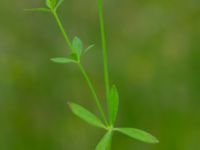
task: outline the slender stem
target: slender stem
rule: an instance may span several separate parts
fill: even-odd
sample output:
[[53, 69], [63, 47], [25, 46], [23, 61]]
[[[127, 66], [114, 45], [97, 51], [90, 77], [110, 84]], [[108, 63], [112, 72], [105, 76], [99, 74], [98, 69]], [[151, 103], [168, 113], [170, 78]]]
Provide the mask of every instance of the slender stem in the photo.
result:
[[[109, 77], [108, 62], [107, 49], [106, 40], [106, 36], [104, 24], [103, 6], [103, 0], [98, 0], [98, 9], [100, 24], [101, 38], [103, 53], [103, 60], [104, 72], [104, 76], [105, 84], [106, 94], [107, 104], [109, 104], [109, 93], [110, 89], [109, 85], [110, 87], [109, 82]], [[105, 149], [110, 150], [111, 148], [111, 143], [109, 143], [108, 147]]]
[[70, 39], [65, 31], [65, 30], [57, 14], [55, 10], [52, 10], [52, 13], [61, 31], [64, 37], [66, 42], [70, 49], [71, 51], [73, 49], [72, 44], [70, 40]]
[[109, 89], [110, 91], [109, 84], [109, 78], [108, 65], [107, 50], [106, 41], [106, 37], [104, 23], [103, 8], [103, 2], [102, 0], [98, 0], [98, 10], [100, 22], [101, 39], [102, 43], [103, 55], [104, 73], [105, 86], [106, 90], [106, 98], [108, 103]]
[[92, 93], [97, 106], [104, 121], [104, 122], [108, 125], [104, 112], [101, 106], [100, 102], [98, 98], [95, 90], [92, 83], [87, 74], [83, 66], [81, 65], [83, 64], [78, 63], [78, 65], [87, 83]]
[[[84, 68], [80, 63], [81, 62], [77, 62], [78, 65], [85, 79], [86, 80], [91, 91], [93, 96], [98, 109], [99, 109], [101, 115], [103, 120], [104, 120], [105, 124], [108, 125], [108, 123], [105, 116], [104, 112], [101, 106], [99, 98], [98, 98], [95, 90], [92, 83], [87, 74]], [[59, 28], [61, 31], [65, 39], [67, 44], [72, 52], [73, 48], [73, 47], [71, 42], [59, 18], [55, 10], [51, 10], [52, 13], [59, 27]]]

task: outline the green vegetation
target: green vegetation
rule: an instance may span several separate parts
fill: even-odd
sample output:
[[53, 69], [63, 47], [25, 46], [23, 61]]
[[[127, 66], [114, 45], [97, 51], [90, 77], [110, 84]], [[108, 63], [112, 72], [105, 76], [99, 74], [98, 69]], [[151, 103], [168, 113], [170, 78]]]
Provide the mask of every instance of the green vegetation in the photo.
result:
[[106, 35], [104, 26], [103, 5], [103, 0], [98, 0], [98, 8], [100, 24], [101, 38], [102, 42], [103, 60], [104, 68], [105, 90], [107, 102], [108, 115], [104, 112], [101, 104], [91, 80], [86, 72], [84, 67], [81, 62], [82, 55], [92, 48], [95, 45], [91, 45], [84, 49], [83, 46], [83, 42], [78, 37], [74, 37], [72, 41], [71, 41], [62, 24], [57, 13], [57, 10], [64, 0], [46, 0], [46, 8], [40, 8], [28, 9], [28, 11], [38, 11], [47, 12], [51, 13], [54, 17], [61, 31], [70, 50], [71, 54], [67, 57], [62, 57], [52, 58], [51, 60], [54, 62], [63, 64], [64, 63], [73, 63], [77, 64], [84, 77], [87, 82], [90, 89], [92, 93], [97, 107], [101, 115], [100, 120], [96, 115], [79, 105], [74, 103], [68, 103], [73, 113], [80, 118], [90, 124], [99, 128], [104, 128], [107, 132], [96, 147], [96, 150], [106, 150], [111, 149], [111, 144], [113, 132], [119, 132], [130, 137], [144, 142], [149, 143], [155, 144], [159, 142], [155, 137], [148, 133], [144, 131], [138, 129], [132, 128], [119, 128], [115, 127], [115, 123], [117, 116], [119, 105], [119, 96], [118, 91], [115, 85], [110, 88], [109, 76], [108, 65], [107, 48], [106, 41]]

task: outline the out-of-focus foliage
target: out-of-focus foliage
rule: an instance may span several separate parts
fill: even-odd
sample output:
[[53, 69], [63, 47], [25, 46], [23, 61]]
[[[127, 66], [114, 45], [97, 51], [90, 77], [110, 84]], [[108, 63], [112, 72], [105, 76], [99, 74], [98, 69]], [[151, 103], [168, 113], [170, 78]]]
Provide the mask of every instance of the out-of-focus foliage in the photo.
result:
[[[200, 62], [200, 0], [170, 0], [166, 1], [128, 0], [107, 1], [105, 6], [107, 38], [109, 47], [110, 71], [113, 83], [117, 85], [120, 97], [119, 114], [118, 124], [125, 126], [131, 126], [148, 131], [160, 139], [160, 145], [149, 145], [137, 141], [133, 142], [128, 138], [117, 133], [113, 142], [113, 150], [187, 150], [200, 149], [199, 139], [200, 135]], [[0, 0], [0, 134], [0, 150], [92, 150], [104, 133], [95, 129], [89, 130], [89, 126], [74, 116], [66, 105], [69, 100], [84, 105], [90, 106], [90, 110], [96, 111], [95, 105], [91, 103], [91, 94], [77, 67], [72, 64], [57, 65], [49, 60], [54, 57], [67, 56], [69, 52], [55, 22], [48, 13], [38, 13], [24, 12], [23, 9], [46, 5], [43, 1], [22, 1]], [[71, 37], [77, 36], [81, 38], [85, 47], [94, 42], [96, 46], [84, 56], [83, 60], [102, 100], [104, 99], [100, 43], [98, 18], [96, 5], [96, 1], [66, 0], [59, 11], [67, 31]]]

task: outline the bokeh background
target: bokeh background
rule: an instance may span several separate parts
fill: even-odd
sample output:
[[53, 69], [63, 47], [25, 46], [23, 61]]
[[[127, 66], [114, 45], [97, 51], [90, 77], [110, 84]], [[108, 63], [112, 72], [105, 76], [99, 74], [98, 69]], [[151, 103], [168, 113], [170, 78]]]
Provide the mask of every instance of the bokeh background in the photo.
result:
[[[130, 126], [146, 130], [159, 138], [160, 144], [150, 145], [137, 141], [116, 133], [113, 140], [113, 150], [200, 150], [200, 31], [200, 0], [194, 0], [106, 0], [105, 13], [107, 36], [109, 52], [109, 63], [111, 82], [116, 84], [120, 93], [120, 107], [117, 125], [125, 127]], [[67, 105], [68, 101], [76, 102], [88, 108], [93, 112], [97, 111], [90, 92], [76, 65], [61, 65], [52, 63], [49, 59], [56, 56], [67, 56], [69, 51], [57, 26], [51, 15], [46, 13], [39, 13], [23, 12], [24, 8], [40, 7], [44, 5], [44, 0], [22, 0], [18, 1], [0, 0], [0, 7], [0, 150], [93, 150], [98, 141], [105, 132], [94, 128], [83, 122], [72, 114]], [[100, 45], [99, 28], [96, 1], [88, 0], [65, 0], [59, 12], [62, 20], [70, 37], [79, 36], [84, 42], [85, 47], [94, 43], [96, 47], [84, 56], [83, 62], [104, 104], [104, 89], [102, 67], [102, 55]]]

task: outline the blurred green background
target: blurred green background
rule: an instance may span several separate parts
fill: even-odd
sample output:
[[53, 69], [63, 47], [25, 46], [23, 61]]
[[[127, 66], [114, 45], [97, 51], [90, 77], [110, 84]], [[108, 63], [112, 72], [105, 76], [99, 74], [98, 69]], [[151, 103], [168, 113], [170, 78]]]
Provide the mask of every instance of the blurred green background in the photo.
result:
[[[130, 139], [120, 134], [115, 134], [113, 141], [113, 150], [200, 150], [200, 31], [200, 0], [107, 0], [105, 6], [107, 38], [108, 42], [111, 82], [116, 84], [120, 93], [120, 109], [117, 124], [124, 127], [130, 126], [146, 130], [159, 138], [161, 144], [155, 145], [150, 145]], [[44, 6], [44, 0], [22, 0], [18, 1], [0, 0], [0, 7], [0, 150], [93, 150], [98, 141], [105, 132], [94, 128], [83, 122], [72, 114], [67, 106], [67, 101], [72, 101], [88, 107], [93, 113], [97, 111], [90, 92], [76, 65], [60, 65], [52, 63], [49, 59], [56, 56], [64, 56], [68, 54], [68, 49], [55, 22], [50, 14], [25, 12], [22, 9], [27, 8]], [[83, 62], [97, 89], [100, 97], [104, 102], [104, 87], [102, 73], [102, 56], [100, 47], [99, 26], [96, 4], [95, 0], [66, 0], [59, 11], [62, 20], [70, 37], [78, 36], [84, 41], [85, 47], [95, 42], [95, 48], [85, 55]]]

